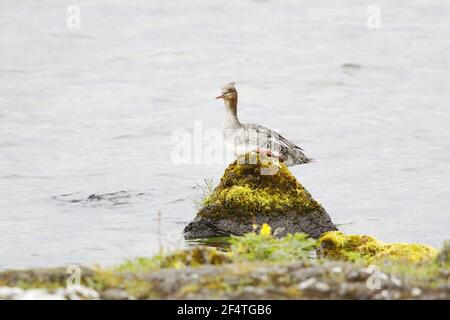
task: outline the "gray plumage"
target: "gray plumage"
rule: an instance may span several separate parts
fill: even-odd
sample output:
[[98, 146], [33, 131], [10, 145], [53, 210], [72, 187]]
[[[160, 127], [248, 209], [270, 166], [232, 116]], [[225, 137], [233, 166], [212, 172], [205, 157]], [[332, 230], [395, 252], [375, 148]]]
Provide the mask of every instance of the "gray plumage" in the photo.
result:
[[292, 166], [311, 162], [312, 160], [303, 153], [303, 149], [274, 131], [261, 125], [253, 124], [241, 124], [237, 115], [237, 107], [238, 95], [233, 82], [222, 87], [222, 95], [215, 98], [224, 100], [226, 108], [226, 115], [223, 127], [224, 138], [227, 146], [233, 150], [236, 157], [253, 151], [263, 153], [271, 157], [277, 158], [282, 162], [288, 166]]

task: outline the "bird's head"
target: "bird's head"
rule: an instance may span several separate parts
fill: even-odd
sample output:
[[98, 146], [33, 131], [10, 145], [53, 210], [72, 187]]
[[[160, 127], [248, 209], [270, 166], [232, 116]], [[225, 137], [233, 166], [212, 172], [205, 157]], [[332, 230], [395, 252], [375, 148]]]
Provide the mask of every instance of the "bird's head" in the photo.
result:
[[226, 101], [233, 100], [237, 99], [237, 93], [234, 82], [232, 82], [222, 87], [221, 91], [222, 93], [221, 95], [216, 97], [216, 99], [223, 99]]

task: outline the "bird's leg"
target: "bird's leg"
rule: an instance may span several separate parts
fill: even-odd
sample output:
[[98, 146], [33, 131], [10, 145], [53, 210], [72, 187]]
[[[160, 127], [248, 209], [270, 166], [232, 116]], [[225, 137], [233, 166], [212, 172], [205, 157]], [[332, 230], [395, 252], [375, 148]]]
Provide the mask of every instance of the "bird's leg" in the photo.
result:
[[257, 147], [255, 150], [255, 152], [263, 156], [270, 158], [268, 162], [274, 163], [279, 168], [281, 168], [281, 164], [279, 163], [279, 159], [278, 159], [275, 157], [273, 157], [273, 154], [271, 150], [264, 148]]
[[272, 157], [272, 153], [271, 150], [263, 148], [261, 148], [257, 147], [254, 151], [254, 152], [264, 155], [268, 157]]

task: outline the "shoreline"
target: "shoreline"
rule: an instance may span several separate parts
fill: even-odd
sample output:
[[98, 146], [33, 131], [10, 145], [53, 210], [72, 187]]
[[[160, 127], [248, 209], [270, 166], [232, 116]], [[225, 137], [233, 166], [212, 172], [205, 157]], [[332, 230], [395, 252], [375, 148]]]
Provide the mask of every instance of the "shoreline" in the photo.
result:
[[302, 234], [289, 235], [276, 239], [263, 227], [259, 234], [253, 233], [231, 238], [229, 250], [224, 252], [212, 247], [199, 246], [145, 258], [137, 258], [113, 267], [82, 267], [69, 270], [65, 268], [42, 268], [23, 270], [11, 270], [0, 272], [0, 299], [58, 299], [81, 300], [104, 299], [113, 300], [160, 299], [352, 299], [450, 299], [450, 242], [446, 243], [437, 255], [412, 263], [405, 263], [405, 257], [388, 256], [382, 261], [372, 259], [378, 255], [360, 255], [356, 257], [356, 252], [342, 250], [342, 255], [335, 259], [320, 256], [314, 259], [309, 258], [315, 250], [324, 250], [315, 241]]

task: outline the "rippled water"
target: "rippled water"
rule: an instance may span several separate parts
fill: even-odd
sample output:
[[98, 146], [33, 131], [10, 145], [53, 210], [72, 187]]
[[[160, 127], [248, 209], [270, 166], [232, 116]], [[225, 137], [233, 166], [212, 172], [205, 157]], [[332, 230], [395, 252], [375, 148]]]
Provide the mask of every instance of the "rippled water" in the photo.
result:
[[[172, 132], [179, 128], [192, 130], [195, 121], [202, 121], [204, 128], [220, 128], [224, 112], [222, 104], [213, 99], [223, 84], [235, 80], [240, 93], [240, 116], [243, 121], [260, 123], [281, 130], [282, 134], [301, 145], [317, 163], [293, 168], [294, 173], [345, 232], [372, 234], [386, 241], [417, 241], [439, 246], [450, 234], [450, 19], [449, 1], [376, 1], [381, 10], [381, 30], [369, 30], [366, 26], [366, 8], [372, 2], [350, 1], [266, 1], [51, 1], [42, 1], [1, 1], [0, 9], [0, 268], [63, 265], [71, 263], [114, 263], [126, 258], [155, 253], [161, 240], [165, 247], [183, 246], [182, 229], [195, 215], [194, 201], [202, 192], [197, 186], [206, 178], [219, 178], [227, 164], [173, 165], [170, 160]], [[81, 30], [69, 30], [66, 26], [66, 8], [75, 2], [81, 7]], [[161, 216], [161, 237], [158, 237], [158, 211]]]

